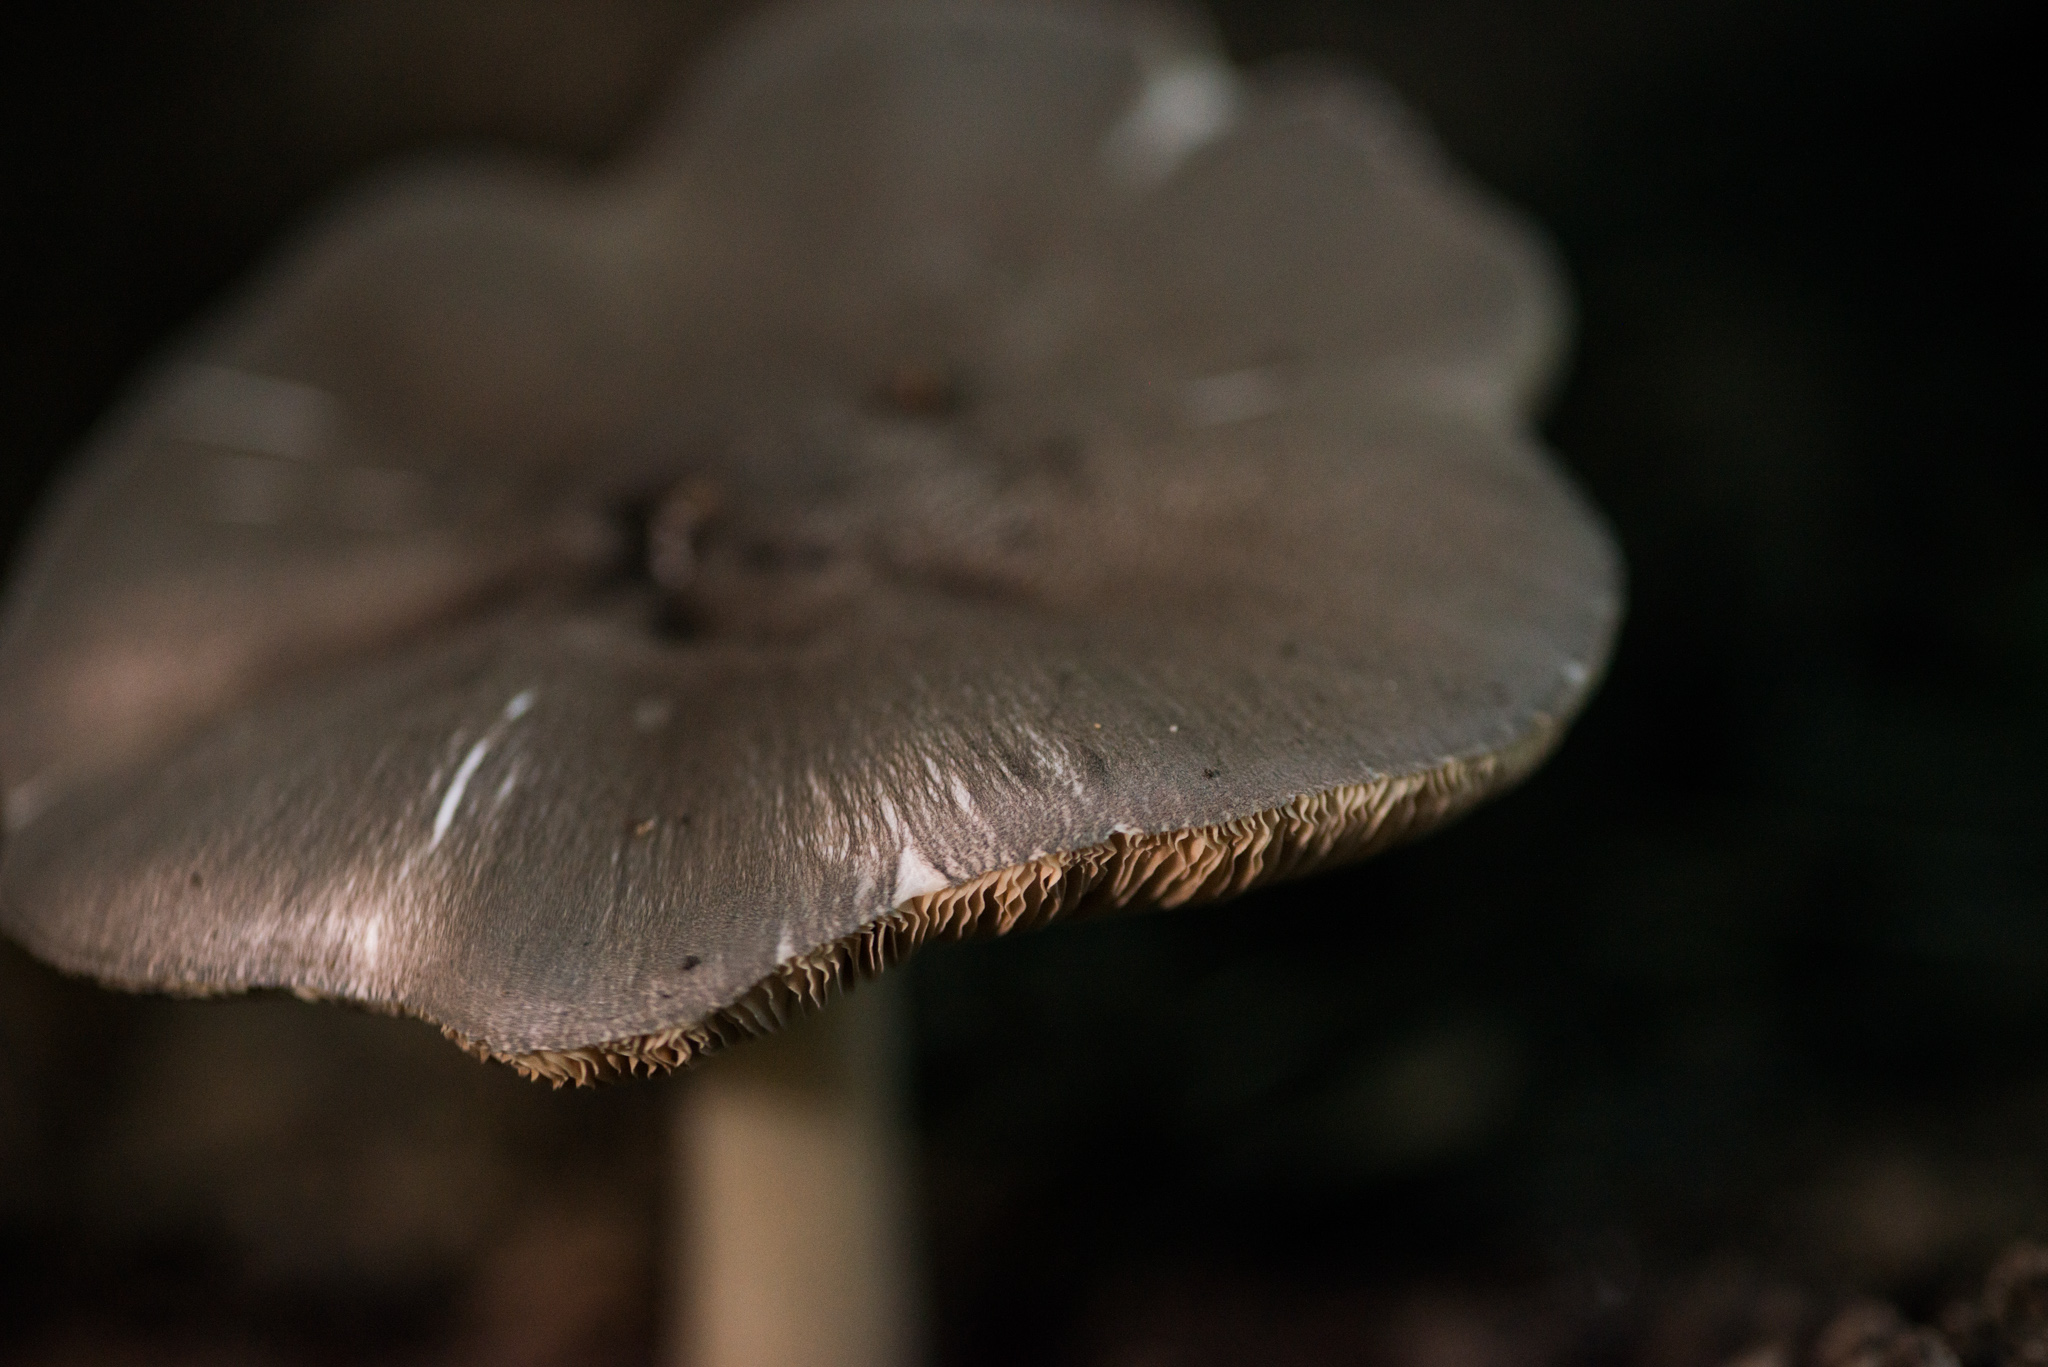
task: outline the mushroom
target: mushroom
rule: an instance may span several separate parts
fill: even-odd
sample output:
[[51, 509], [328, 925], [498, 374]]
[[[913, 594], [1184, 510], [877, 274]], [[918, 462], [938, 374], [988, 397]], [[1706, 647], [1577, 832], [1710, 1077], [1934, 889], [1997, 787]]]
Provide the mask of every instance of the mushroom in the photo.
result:
[[1195, 29], [1095, 7], [997, 3], [791, 8], [748, 27], [636, 151], [596, 176], [486, 161], [392, 176], [332, 212], [144, 381], [90, 443], [17, 566], [0, 638], [4, 929], [50, 963], [119, 987], [203, 994], [274, 988], [425, 1017], [470, 1051], [558, 1084], [677, 1067], [786, 1022], [932, 940], [991, 934], [1130, 905], [1176, 906], [1362, 856], [1447, 819], [1526, 774], [1554, 744], [1600, 674], [1619, 610], [1619, 561], [1597, 517], [1535, 445], [1526, 421], [1561, 336], [1561, 288], [1533, 235], [1458, 177], [1384, 91], [1330, 74], [1237, 78]]

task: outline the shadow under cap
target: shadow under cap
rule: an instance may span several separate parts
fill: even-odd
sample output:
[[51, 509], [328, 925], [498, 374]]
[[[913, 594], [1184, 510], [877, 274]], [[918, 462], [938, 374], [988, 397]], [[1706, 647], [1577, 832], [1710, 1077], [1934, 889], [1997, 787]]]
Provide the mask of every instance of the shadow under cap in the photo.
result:
[[124, 986], [206, 992], [277, 987], [423, 1015], [472, 1049], [558, 1081], [682, 1064], [938, 937], [1000, 932], [1091, 909], [1222, 896], [1414, 835], [1520, 776], [1552, 745], [1602, 669], [1619, 609], [1619, 564], [1602, 526], [1526, 435], [1526, 408], [1555, 351], [1561, 291], [1530, 237], [1447, 170], [1384, 103], [1320, 82], [1242, 83], [1196, 43], [1081, 9], [994, 6], [796, 11], [755, 26], [703, 80], [695, 111], [603, 178], [470, 165], [388, 184], [341, 210], [278, 263], [107, 424], [35, 537], [0, 635], [0, 770], [7, 786], [4, 925], [52, 963]]

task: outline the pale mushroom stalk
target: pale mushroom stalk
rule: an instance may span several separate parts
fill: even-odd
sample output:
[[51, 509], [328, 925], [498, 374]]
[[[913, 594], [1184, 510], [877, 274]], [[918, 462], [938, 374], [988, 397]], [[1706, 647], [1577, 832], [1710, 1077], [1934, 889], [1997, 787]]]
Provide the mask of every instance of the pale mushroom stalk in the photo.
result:
[[677, 1367], [893, 1367], [918, 1361], [920, 1311], [909, 1132], [901, 1106], [901, 1006], [893, 979], [869, 984], [809, 1019], [708, 1062], [676, 1088], [674, 1118], [680, 1177], [675, 1189], [681, 1250], [670, 1331]]
[[[928, 1], [792, 7], [744, 29], [638, 152], [593, 178], [495, 163], [413, 173], [348, 201], [258, 278], [105, 424], [34, 532], [0, 620], [0, 926], [45, 960], [116, 986], [208, 993], [278, 988], [422, 1016], [472, 1052], [560, 1085], [677, 1068], [799, 1017], [934, 940], [1003, 934], [1079, 915], [1208, 899], [1368, 855], [1450, 819], [1530, 773], [1592, 693], [1621, 613], [1621, 563], [1601, 521], [1531, 435], [1530, 408], [1558, 355], [1564, 293], [1539, 239], [1455, 172], [1383, 90], [1330, 75], [1238, 78], [1197, 31], [1091, 4]], [[851, 1026], [789, 1069], [821, 1081], [802, 1106], [770, 1085], [771, 1049], [704, 1077], [695, 1115], [782, 1127], [696, 1146], [719, 1198], [694, 1201], [706, 1245], [729, 1243], [720, 1201], [773, 1190], [786, 1212], [748, 1235], [756, 1259], [860, 1247], [792, 1280], [821, 1316], [854, 1299], [879, 1308], [849, 1363], [914, 1351], [896, 1145], [877, 1124], [887, 1086], [824, 1084], [887, 1058]], [[704, 1353], [755, 1351], [767, 1329], [696, 1320]], [[785, 1310], [791, 1353], [818, 1342]], [[789, 1167], [727, 1168], [780, 1149]], [[720, 1282], [697, 1305], [746, 1303]]]

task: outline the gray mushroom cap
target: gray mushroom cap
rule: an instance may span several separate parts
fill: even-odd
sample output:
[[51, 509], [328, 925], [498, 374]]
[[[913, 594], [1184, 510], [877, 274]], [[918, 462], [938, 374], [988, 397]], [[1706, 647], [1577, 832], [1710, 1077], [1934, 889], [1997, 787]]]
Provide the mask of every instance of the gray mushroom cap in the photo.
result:
[[0, 642], [0, 773], [7, 790], [0, 910], [7, 931], [54, 964], [120, 985], [205, 993], [276, 986], [421, 1015], [475, 1049], [557, 1080], [687, 1061], [939, 936], [994, 932], [1095, 908], [1209, 897], [1370, 850], [1461, 810], [1536, 764], [1600, 674], [1619, 610], [1619, 562], [1597, 518], [1533, 443], [1525, 417], [1560, 336], [1560, 289], [1531, 235], [1455, 177], [1384, 93], [1328, 75], [1238, 79], [1195, 34], [1086, 8], [927, 5], [790, 10], [745, 31], [641, 149], [596, 179], [504, 165], [449, 166], [388, 182], [334, 214], [147, 381], [96, 437], [17, 567]]

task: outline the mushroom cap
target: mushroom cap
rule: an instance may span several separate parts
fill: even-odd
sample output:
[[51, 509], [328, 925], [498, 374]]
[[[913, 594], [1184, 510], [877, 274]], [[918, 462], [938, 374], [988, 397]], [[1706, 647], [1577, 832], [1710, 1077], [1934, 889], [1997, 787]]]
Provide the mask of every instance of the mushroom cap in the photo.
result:
[[7, 790], [0, 910], [7, 932], [56, 965], [123, 986], [203, 993], [274, 987], [423, 1015], [473, 1049], [558, 1081], [689, 1061], [941, 936], [999, 932], [1077, 911], [1208, 898], [1366, 852], [1444, 819], [1527, 772], [1556, 740], [1601, 671], [1620, 609], [1619, 562], [1601, 523], [1526, 430], [1562, 330], [1561, 288], [1532, 234], [1462, 181], [1383, 91], [1327, 72], [1239, 79], [1194, 31], [1093, 8], [985, 4], [791, 9], [747, 28], [641, 147], [595, 178], [502, 163], [444, 165], [389, 179], [335, 211], [144, 382], [100, 430], [28, 545], [0, 629], [0, 772]]

